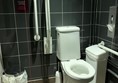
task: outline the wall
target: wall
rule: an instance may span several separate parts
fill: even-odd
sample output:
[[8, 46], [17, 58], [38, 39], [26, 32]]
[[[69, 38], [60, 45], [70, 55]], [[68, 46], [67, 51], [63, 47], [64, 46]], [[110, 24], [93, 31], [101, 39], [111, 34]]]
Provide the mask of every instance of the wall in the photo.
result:
[[110, 6], [117, 6], [117, 0], [98, 0], [94, 1], [94, 6], [95, 4], [93, 11], [94, 18], [93, 16], [94, 20], [93, 18], [94, 22], [93, 24], [94, 30], [94, 34], [95, 38], [93, 42], [94, 43], [98, 43], [103, 40], [104, 42], [105, 40], [106, 45], [109, 47], [115, 49], [113, 48], [114, 44], [116, 47], [118, 43], [116, 40], [118, 34], [117, 33], [117, 24], [116, 26], [114, 38], [111, 38], [107, 36], [107, 32], [108, 30], [106, 25], [108, 24], [109, 10]]
[[[93, 10], [91, 11], [93, 11], [93, 15], [92, 28], [92, 40], [93, 38], [92, 43], [94, 44], [98, 43], [102, 41], [106, 42], [105, 43], [105, 47], [106, 46], [117, 51], [118, 51], [118, 19], [117, 17], [116, 24], [114, 38], [110, 38], [107, 36], [107, 32], [108, 30], [106, 25], [108, 24], [109, 11], [109, 7], [112, 6], [117, 6], [118, 4], [118, 0], [94, 0]], [[109, 55], [110, 55], [108, 60], [107, 69], [109, 69], [116, 73], [117, 74], [117, 72], [115, 70], [116, 67], [117, 69], [118, 61], [118, 57], [115, 55], [109, 53]], [[115, 77], [116, 76], [114, 76], [108, 71], [107, 70], [106, 79], [106, 83], [112, 83], [110, 82], [116, 83], [117, 81]], [[118, 18], [118, 13], [117, 12], [117, 16]]]
[[[92, 0], [50, 0], [51, 10], [51, 24], [52, 28], [53, 46], [53, 54], [49, 55], [44, 55], [43, 52], [43, 38], [45, 35], [45, 19], [44, 4], [44, 0], [38, 0], [38, 5], [39, 25], [39, 31], [41, 36], [41, 40], [39, 42], [35, 42], [33, 38], [34, 34], [34, 17], [32, 0], [0, 0], [0, 42], [2, 46], [2, 50], [4, 63], [4, 68], [7, 74], [15, 74], [24, 70], [24, 69], [28, 72], [29, 79], [36, 79], [41, 78], [50, 77], [54, 76], [56, 69], [56, 32], [55, 30], [56, 26], [79, 26], [81, 30], [81, 51], [84, 58], [84, 49], [88, 46], [90, 45], [92, 39], [91, 38], [91, 26], [92, 20], [91, 22], [92, 14]], [[25, 6], [18, 7], [21, 1], [26, 1]]]

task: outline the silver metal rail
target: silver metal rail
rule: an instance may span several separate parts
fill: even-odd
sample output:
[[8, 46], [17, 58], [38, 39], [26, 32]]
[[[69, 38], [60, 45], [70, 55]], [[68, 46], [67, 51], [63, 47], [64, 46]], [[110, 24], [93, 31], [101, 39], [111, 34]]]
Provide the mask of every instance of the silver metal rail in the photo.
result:
[[44, 37], [44, 54], [51, 54], [52, 52], [52, 43], [51, 30], [51, 26], [50, 13], [50, 0], [45, 0], [45, 5], [46, 19], [46, 31], [47, 37]]
[[35, 31], [36, 35], [35, 33], [34, 38], [35, 41], [39, 41], [40, 39], [39, 32], [38, 27], [39, 29], [38, 24], [38, 19], [37, 6], [37, 0], [34, 0], [34, 11], [35, 23]]
[[118, 52], [113, 50], [109, 48], [104, 46], [104, 45], [105, 44], [103, 40], [102, 42], [98, 44], [98, 46], [106, 51], [107, 51], [118, 56]]
[[111, 69], [107, 69], [108, 71], [109, 72], [118, 79], [118, 75], [113, 71]]

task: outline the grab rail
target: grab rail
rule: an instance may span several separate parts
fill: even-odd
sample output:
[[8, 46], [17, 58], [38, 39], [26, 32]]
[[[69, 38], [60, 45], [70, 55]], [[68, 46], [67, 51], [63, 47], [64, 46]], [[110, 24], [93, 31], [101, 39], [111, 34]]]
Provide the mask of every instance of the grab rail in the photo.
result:
[[104, 45], [105, 44], [103, 40], [102, 42], [98, 44], [99, 47], [109, 52], [118, 56], [118, 52], [113, 50], [109, 48], [104, 46]]
[[50, 13], [50, 1], [49, 0], [45, 0], [45, 5], [46, 19], [46, 31], [47, 37], [44, 37], [44, 54], [51, 54], [52, 52], [52, 43], [51, 30], [51, 26]]
[[34, 0], [34, 10], [35, 22], [35, 31], [36, 35], [35, 33], [34, 38], [35, 41], [39, 41], [40, 39], [38, 28], [39, 28], [38, 25], [38, 19], [37, 6], [37, 0]]
[[111, 69], [107, 69], [108, 71], [109, 72], [118, 79], [118, 75], [113, 71]]

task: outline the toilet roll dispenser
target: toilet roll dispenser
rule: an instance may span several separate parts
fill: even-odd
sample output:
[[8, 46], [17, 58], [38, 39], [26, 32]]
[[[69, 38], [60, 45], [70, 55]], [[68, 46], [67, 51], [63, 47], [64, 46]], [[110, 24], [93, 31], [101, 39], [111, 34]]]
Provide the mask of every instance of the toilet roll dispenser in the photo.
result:
[[116, 25], [116, 22], [117, 18], [116, 20], [117, 14], [117, 6], [111, 6], [109, 10], [109, 17], [107, 26], [108, 30], [108, 34], [107, 32], [108, 37], [113, 38], [114, 38], [114, 34]]

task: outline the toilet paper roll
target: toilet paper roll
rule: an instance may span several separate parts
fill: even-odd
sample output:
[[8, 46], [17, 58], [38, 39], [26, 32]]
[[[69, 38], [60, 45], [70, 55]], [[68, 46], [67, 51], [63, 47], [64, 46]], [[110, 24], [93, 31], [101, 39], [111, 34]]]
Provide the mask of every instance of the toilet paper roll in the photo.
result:
[[55, 83], [61, 83], [61, 76], [59, 71], [56, 71], [55, 76]]
[[113, 32], [114, 28], [114, 25], [112, 24], [107, 24], [108, 30], [112, 32]]

